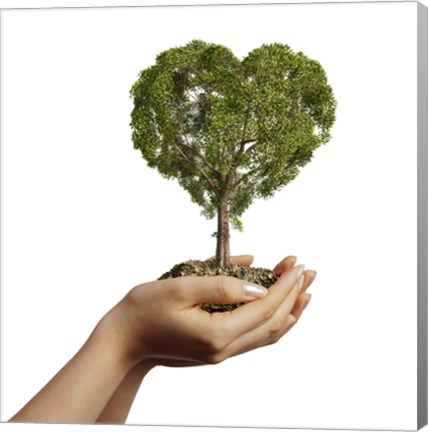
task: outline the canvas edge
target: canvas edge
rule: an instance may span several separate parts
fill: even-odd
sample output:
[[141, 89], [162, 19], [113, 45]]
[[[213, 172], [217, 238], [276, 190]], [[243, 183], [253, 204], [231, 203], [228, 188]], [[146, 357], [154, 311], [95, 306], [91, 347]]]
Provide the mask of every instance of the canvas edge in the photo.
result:
[[[2, 212], [3, 206], [3, 130], [3, 99], [2, 95], [3, 85], [3, 23], [4, 11], [2, 7], [0, 10], [0, 239], [3, 239], [3, 216]], [[3, 307], [3, 242], [0, 240], [0, 381], [3, 374]], [[4, 421], [3, 418], [3, 387], [0, 383], [0, 423]]]
[[427, 31], [428, 21], [428, 8], [419, 2], [417, 8], [417, 86], [418, 90], [417, 107], [417, 126], [418, 160], [417, 164], [418, 178], [417, 193], [418, 197], [418, 273], [417, 277], [418, 281], [417, 328], [418, 326], [417, 341], [418, 348], [417, 365], [417, 426], [418, 430], [427, 425], [427, 330], [428, 326], [427, 315], [427, 222], [428, 214], [427, 210], [428, 166], [427, 160], [428, 132], [427, 120], [428, 114], [428, 98], [427, 85], [428, 77], [427, 73], [428, 67], [427, 59], [428, 55]]

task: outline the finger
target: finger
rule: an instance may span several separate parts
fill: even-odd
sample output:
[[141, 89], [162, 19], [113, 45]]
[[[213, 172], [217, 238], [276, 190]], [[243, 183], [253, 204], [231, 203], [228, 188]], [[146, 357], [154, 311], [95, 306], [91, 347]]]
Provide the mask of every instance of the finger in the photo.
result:
[[304, 309], [305, 309], [309, 302], [311, 298], [311, 294], [307, 293], [301, 293], [298, 297], [291, 311], [291, 315], [293, 315], [296, 319], [297, 320], [299, 319]]
[[316, 271], [312, 270], [305, 270], [303, 273], [303, 280], [302, 284], [301, 293], [307, 292], [306, 291], [313, 282], [316, 276]]
[[304, 279], [300, 293], [298, 298], [290, 313], [298, 319], [302, 311], [300, 309], [301, 306], [305, 308], [311, 297], [311, 294], [306, 293], [307, 288], [312, 284], [316, 276], [316, 271], [310, 270], [306, 270], [303, 274]]
[[197, 276], [188, 276], [174, 279], [174, 291], [178, 299], [182, 302], [189, 308], [195, 307], [203, 303], [208, 303], [229, 304], [247, 302], [265, 296], [269, 290], [259, 285], [233, 277], [221, 276], [207, 276], [203, 277]]
[[273, 272], [277, 274], [281, 274], [284, 273], [290, 269], [296, 264], [297, 258], [296, 256], [288, 256], [284, 259], [274, 267]]
[[[299, 321], [301, 316], [308, 305], [311, 299], [311, 294], [304, 293], [299, 296], [299, 300], [302, 295], [303, 300], [298, 301], [301, 305], [298, 309], [294, 310], [294, 306], [292, 312], [290, 313], [286, 319], [284, 326], [284, 332], [281, 336], [281, 337], [286, 333], [291, 330], [292, 327]], [[298, 302], [296, 299], [296, 303]]]
[[[275, 333], [281, 334], [282, 330], [284, 330], [283, 323], [286, 322], [287, 317], [291, 314], [291, 317], [296, 319], [296, 323], [300, 315], [300, 310], [303, 305], [299, 302], [304, 302], [304, 299], [307, 293], [302, 293], [303, 286], [304, 280], [304, 274], [302, 274], [301, 278], [296, 285], [297, 285], [297, 290], [294, 286], [292, 292], [281, 304], [276, 311], [274, 315], [270, 321], [270, 331], [271, 335]], [[293, 310], [296, 306], [296, 312], [297, 313], [293, 314]], [[293, 326], [295, 323], [293, 319]], [[302, 298], [302, 300], [298, 299]]]
[[254, 257], [251, 255], [242, 255], [238, 256], [233, 256], [230, 258], [231, 264], [234, 264], [244, 266], [249, 266], [253, 263]]
[[228, 333], [231, 341], [244, 334], [263, 324], [271, 319], [282, 304], [285, 303], [289, 309], [287, 314], [290, 312], [293, 305], [301, 288], [301, 283], [297, 284], [297, 280], [303, 271], [303, 266], [297, 266], [280, 276], [277, 282], [270, 287], [268, 294], [256, 301], [248, 303], [232, 311], [214, 315], [213, 319], [218, 321], [217, 325], [221, 326], [228, 329]]
[[280, 337], [281, 337], [286, 333], [299, 321], [301, 316], [308, 305], [311, 299], [312, 295], [308, 293], [300, 294], [291, 312], [287, 317], [285, 321], [284, 328], [283, 332]]
[[309, 286], [311, 286], [315, 279], [317, 275], [317, 272], [313, 270], [306, 270], [304, 273], [305, 277], [302, 289], [302, 292], [305, 292]]
[[[253, 262], [254, 258], [253, 256], [248, 254], [249, 255], [245, 255], [231, 256], [230, 259], [231, 264], [234, 264], [244, 266], [250, 266]], [[216, 257], [212, 256], [211, 257], [206, 260], [212, 260]]]

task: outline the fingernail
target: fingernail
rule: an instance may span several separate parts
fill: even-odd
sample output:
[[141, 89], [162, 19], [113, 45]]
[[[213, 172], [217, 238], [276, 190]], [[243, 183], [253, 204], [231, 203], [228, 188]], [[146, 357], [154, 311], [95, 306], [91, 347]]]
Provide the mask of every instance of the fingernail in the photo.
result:
[[252, 297], [262, 297], [267, 294], [268, 290], [264, 287], [247, 281], [244, 284], [244, 294]]
[[295, 268], [298, 269], [297, 276], [295, 277], [299, 278], [302, 275], [305, 268], [305, 265], [300, 265]]
[[304, 308], [306, 308], [310, 302], [312, 295], [308, 293], [307, 295], [306, 293], [307, 297], [305, 303]]
[[301, 289], [303, 285], [304, 280], [304, 276], [302, 273], [298, 278], [297, 280], [298, 288]]

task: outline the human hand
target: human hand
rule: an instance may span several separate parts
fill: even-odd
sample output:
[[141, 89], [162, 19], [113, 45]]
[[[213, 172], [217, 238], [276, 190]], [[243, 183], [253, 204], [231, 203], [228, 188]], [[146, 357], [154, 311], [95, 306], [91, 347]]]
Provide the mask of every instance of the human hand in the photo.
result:
[[[194, 365], [219, 363], [227, 358], [277, 341], [296, 324], [311, 297], [305, 291], [315, 277], [315, 272], [309, 271], [303, 272], [303, 266], [295, 267], [296, 257], [287, 257], [273, 269], [282, 276], [268, 291], [262, 288], [255, 288], [241, 280], [230, 277], [217, 276], [213, 277], [185, 277], [145, 283], [134, 288], [110, 313], [115, 328], [121, 335], [121, 345], [125, 357], [132, 365], [144, 360], [151, 360], [158, 364], [173, 366]], [[201, 309], [201, 303], [247, 303], [239, 308], [229, 312], [211, 314]], [[234, 262], [243, 265], [251, 265], [252, 256], [235, 257]]]

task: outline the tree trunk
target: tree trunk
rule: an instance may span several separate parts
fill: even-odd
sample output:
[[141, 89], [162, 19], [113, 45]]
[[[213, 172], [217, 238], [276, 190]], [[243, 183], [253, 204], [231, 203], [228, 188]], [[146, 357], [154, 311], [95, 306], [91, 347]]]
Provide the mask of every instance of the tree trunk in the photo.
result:
[[227, 196], [223, 196], [220, 201], [218, 211], [218, 221], [217, 238], [216, 259], [216, 263], [217, 267], [225, 267], [230, 265], [230, 245], [229, 222], [229, 217], [228, 200]]

